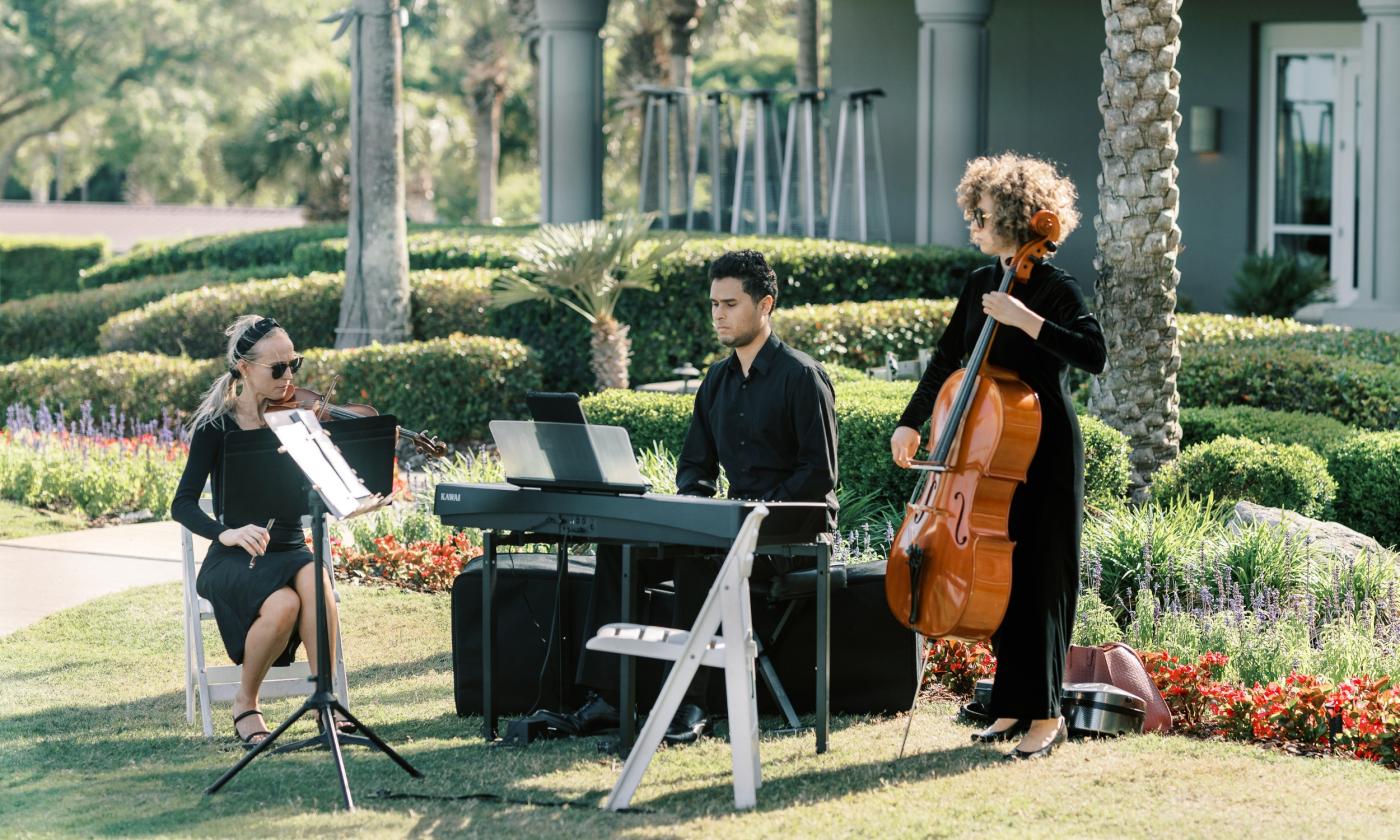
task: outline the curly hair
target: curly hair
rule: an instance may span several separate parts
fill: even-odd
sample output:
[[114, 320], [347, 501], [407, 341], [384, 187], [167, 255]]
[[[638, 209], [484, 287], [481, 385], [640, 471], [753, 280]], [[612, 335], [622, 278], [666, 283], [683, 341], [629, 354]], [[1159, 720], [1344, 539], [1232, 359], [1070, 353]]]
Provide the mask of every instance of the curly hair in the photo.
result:
[[1019, 246], [1037, 237], [1030, 228], [1031, 219], [1038, 210], [1049, 210], [1059, 216], [1060, 236], [1056, 244], [1063, 242], [1078, 225], [1081, 217], [1075, 206], [1077, 192], [1072, 182], [1057, 172], [1053, 164], [1036, 158], [1009, 153], [979, 157], [970, 161], [957, 188], [957, 203], [965, 214], [970, 214], [985, 194], [990, 196], [993, 208], [993, 230], [996, 235]]
[[773, 296], [775, 307], [779, 291], [776, 275], [761, 252], [753, 250], [740, 250], [726, 252], [711, 262], [709, 269], [709, 277], [711, 281], [727, 278], [739, 279], [745, 292], [757, 303], [767, 296]]

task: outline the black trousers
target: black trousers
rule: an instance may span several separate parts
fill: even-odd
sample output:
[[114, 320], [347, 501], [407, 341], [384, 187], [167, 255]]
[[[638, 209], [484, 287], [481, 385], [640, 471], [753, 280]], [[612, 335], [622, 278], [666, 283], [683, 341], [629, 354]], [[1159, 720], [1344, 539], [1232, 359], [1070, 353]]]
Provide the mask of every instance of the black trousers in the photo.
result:
[[[634, 585], [639, 589], [669, 581], [674, 581], [675, 596], [671, 627], [686, 628], [693, 626], [726, 555], [709, 549], [690, 547], [668, 547], [661, 557], [643, 556], [634, 561]], [[589, 604], [585, 638], [591, 638], [601, 626], [621, 620], [621, 546], [598, 545], [594, 577]], [[576, 676], [577, 683], [595, 691], [616, 706], [618, 700], [621, 656], [613, 653], [585, 649], [581, 654]], [[813, 558], [794, 558], [762, 555], [755, 558], [750, 580], [766, 580], [793, 570], [813, 567]], [[705, 707], [710, 668], [701, 667], [685, 693], [686, 701]]]

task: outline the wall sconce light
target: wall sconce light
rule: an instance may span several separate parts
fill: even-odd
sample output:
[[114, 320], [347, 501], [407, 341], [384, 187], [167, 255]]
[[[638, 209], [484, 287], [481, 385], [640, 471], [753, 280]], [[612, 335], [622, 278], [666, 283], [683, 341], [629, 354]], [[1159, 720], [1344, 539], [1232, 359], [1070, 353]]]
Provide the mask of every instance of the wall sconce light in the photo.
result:
[[1189, 150], [1193, 153], [1214, 153], [1219, 151], [1219, 119], [1220, 109], [1216, 106], [1192, 106], [1189, 111]]

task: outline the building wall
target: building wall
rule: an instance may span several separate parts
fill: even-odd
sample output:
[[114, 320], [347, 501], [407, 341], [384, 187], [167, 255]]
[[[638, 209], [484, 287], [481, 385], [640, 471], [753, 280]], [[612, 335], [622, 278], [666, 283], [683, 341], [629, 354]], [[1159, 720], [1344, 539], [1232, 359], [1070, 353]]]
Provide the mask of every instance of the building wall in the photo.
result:
[[[1201, 309], [1222, 310], [1237, 267], [1251, 250], [1255, 207], [1256, 40], [1258, 23], [1362, 19], [1352, 0], [1322, 3], [1311, 0], [1226, 0], [1183, 5], [1182, 51], [1177, 66], [1182, 74], [1180, 110], [1185, 118], [1193, 104], [1220, 107], [1220, 152], [1208, 156], [1187, 151], [1187, 122], [1179, 131], [1182, 246], [1182, 293]], [[1066, 243], [1057, 261], [1091, 289], [1095, 238], [1092, 221], [1097, 208], [1098, 134], [1102, 122], [1096, 106], [1102, 75], [1099, 59], [1104, 39], [1103, 18], [1098, 1], [1082, 0], [1050, 4], [1028, 0], [995, 0], [988, 24], [990, 61], [988, 151], [1014, 150], [1055, 160], [1078, 186], [1083, 225]], [[879, 105], [894, 234], [901, 241], [913, 240], [917, 34], [919, 24], [912, 0], [833, 0], [831, 60], [833, 88], [880, 85], [891, 95]]]

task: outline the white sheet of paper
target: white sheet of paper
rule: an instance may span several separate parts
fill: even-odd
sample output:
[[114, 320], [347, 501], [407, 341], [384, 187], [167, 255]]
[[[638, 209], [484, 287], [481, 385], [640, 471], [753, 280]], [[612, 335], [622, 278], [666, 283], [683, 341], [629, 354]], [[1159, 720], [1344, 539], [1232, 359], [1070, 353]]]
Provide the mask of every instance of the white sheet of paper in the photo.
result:
[[306, 410], [269, 413], [266, 417], [268, 424], [289, 454], [316, 488], [332, 514], [342, 519], [375, 507], [379, 497], [368, 490], [358, 478], [340, 452], [326, 434], [314, 414]]

